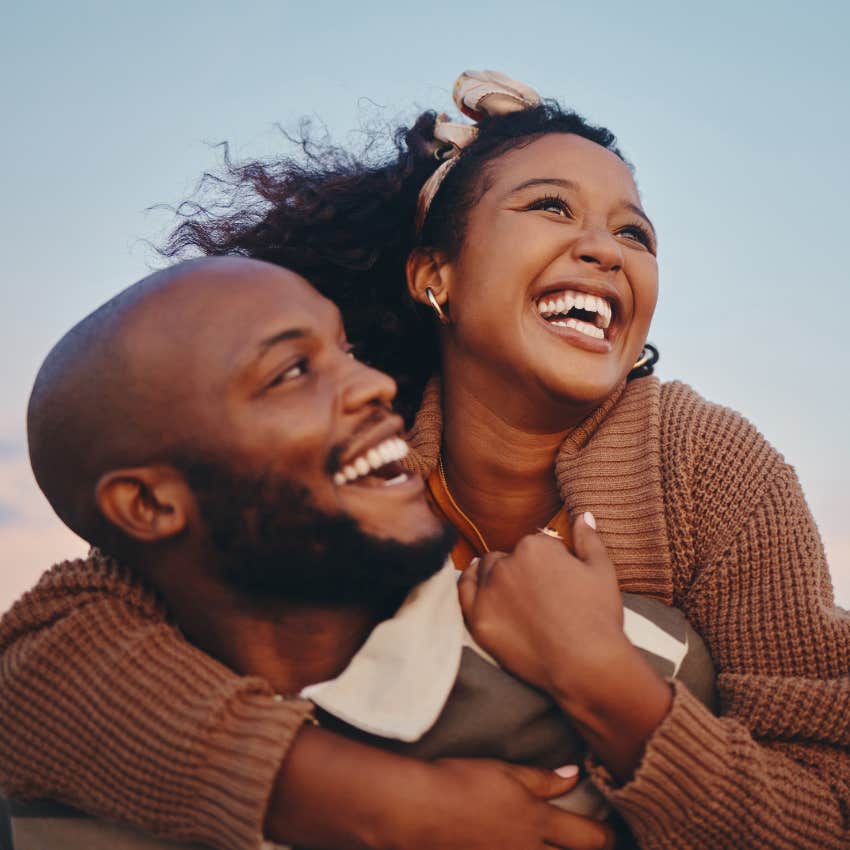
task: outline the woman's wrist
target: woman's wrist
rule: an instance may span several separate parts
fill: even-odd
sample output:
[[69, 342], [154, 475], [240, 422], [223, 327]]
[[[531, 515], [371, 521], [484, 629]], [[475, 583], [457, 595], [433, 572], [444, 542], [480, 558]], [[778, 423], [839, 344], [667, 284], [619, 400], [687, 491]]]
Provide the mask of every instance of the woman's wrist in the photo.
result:
[[428, 763], [395, 755], [345, 738], [317, 727], [305, 727], [296, 737], [278, 776], [270, 797], [264, 828], [265, 837], [277, 843], [304, 846], [329, 846], [342, 850], [391, 850], [400, 846], [399, 836], [404, 834], [405, 816], [411, 810], [405, 799], [422, 797], [431, 779]]
[[672, 704], [673, 695], [671, 686], [653, 670], [633, 645], [624, 637], [621, 643], [609, 644], [592, 674], [583, 669], [580, 675], [564, 676], [553, 696], [563, 711], [571, 718], [591, 749], [621, 783], [628, 781], [640, 763], [646, 743], [667, 715]]

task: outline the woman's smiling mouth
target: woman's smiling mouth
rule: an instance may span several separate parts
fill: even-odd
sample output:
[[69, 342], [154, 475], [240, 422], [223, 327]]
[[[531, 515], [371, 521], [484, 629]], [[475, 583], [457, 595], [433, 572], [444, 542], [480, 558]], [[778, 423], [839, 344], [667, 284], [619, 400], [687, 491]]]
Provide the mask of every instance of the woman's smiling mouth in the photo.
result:
[[570, 289], [548, 293], [537, 301], [538, 313], [549, 323], [556, 326], [570, 328], [595, 339], [606, 339], [605, 330], [610, 326], [613, 313], [612, 305], [603, 297]]
[[609, 353], [612, 349], [612, 343], [619, 331], [615, 322], [618, 311], [615, 299], [564, 286], [563, 288], [551, 289], [536, 298], [534, 302], [534, 311], [539, 319], [552, 332], [571, 344], [594, 353]]

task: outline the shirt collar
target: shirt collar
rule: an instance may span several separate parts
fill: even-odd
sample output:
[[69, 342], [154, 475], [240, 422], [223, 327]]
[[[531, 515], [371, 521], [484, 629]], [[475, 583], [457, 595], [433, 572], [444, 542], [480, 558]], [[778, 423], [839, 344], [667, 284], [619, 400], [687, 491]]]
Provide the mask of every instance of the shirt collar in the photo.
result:
[[450, 558], [439, 572], [412, 590], [395, 615], [377, 626], [343, 672], [337, 678], [305, 687], [300, 695], [347, 723], [372, 734], [404, 741], [417, 741], [437, 720], [448, 698], [456, 679], [465, 638], [465, 628], [459, 603], [454, 565]]

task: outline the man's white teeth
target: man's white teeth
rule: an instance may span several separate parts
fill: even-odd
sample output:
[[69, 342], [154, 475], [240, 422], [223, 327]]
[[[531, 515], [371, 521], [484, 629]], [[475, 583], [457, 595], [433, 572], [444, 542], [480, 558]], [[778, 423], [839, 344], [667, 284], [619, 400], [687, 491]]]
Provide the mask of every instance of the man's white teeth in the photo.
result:
[[405, 473], [402, 473], [397, 476], [384, 482], [384, 487], [388, 487], [403, 483], [407, 481], [409, 476]]
[[[334, 483], [338, 486], [350, 483], [375, 471], [392, 462], [398, 461], [405, 457], [410, 450], [402, 438], [392, 437], [372, 448], [346, 465], [333, 476]], [[401, 475], [385, 483], [388, 485], [400, 483]]]
[[[604, 298], [590, 294], [568, 290], [563, 292], [546, 296], [538, 302], [538, 310], [542, 316], [549, 317], [560, 315], [565, 317], [573, 308], [596, 313], [595, 327], [600, 330], [609, 327], [612, 317], [612, 309], [610, 303]], [[561, 322], [552, 322], [558, 324]]]
[[604, 339], [604, 331], [600, 328], [583, 321], [577, 320], [573, 318], [569, 318], [564, 321], [560, 320], [551, 321], [551, 324], [574, 329], [593, 338], [600, 339]]

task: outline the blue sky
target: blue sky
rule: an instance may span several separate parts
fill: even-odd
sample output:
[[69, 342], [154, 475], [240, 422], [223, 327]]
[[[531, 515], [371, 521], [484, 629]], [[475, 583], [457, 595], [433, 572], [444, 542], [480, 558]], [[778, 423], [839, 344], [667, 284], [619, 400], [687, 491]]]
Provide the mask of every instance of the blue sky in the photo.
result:
[[521, 4], [390, 3], [185, 2], [177, 4], [151, 0], [143, 5], [100, 2], [7, 4], [0, 38], [0, 153], [3, 165], [0, 229], [3, 242], [0, 396], [0, 544], [5, 554], [0, 580], [0, 610], [55, 558], [79, 553], [82, 545], [63, 530], [33, 485], [26, 463], [23, 412], [34, 373], [52, 343], [81, 316], [160, 262], [149, 246], [167, 234], [173, 218], [151, 206], [180, 202], [219, 157], [213, 143], [228, 139], [237, 156], [273, 154], [283, 146], [276, 124], [292, 129], [304, 115], [324, 124], [339, 142], [359, 143], [364, 122], [391, 127], [430, 107], [449, 110], [451, 82], [464, 67], [501, 69], [615, 130], [636, 171], [646, 207], [660, 232], [661, 296], [651, 338], [662, 348], [661, 378], [683, 378], [708, 397], [743, 411], [796, 466], [828, 547], [839, 598], [850, 608], [850, 405], [846, 391], [850, 357], [845, 318], [850, 306], [846, 209], [850, 188], [847, 140], [850, 135], [850, 6], [845, 3], [625, 3], [525, 2]]

